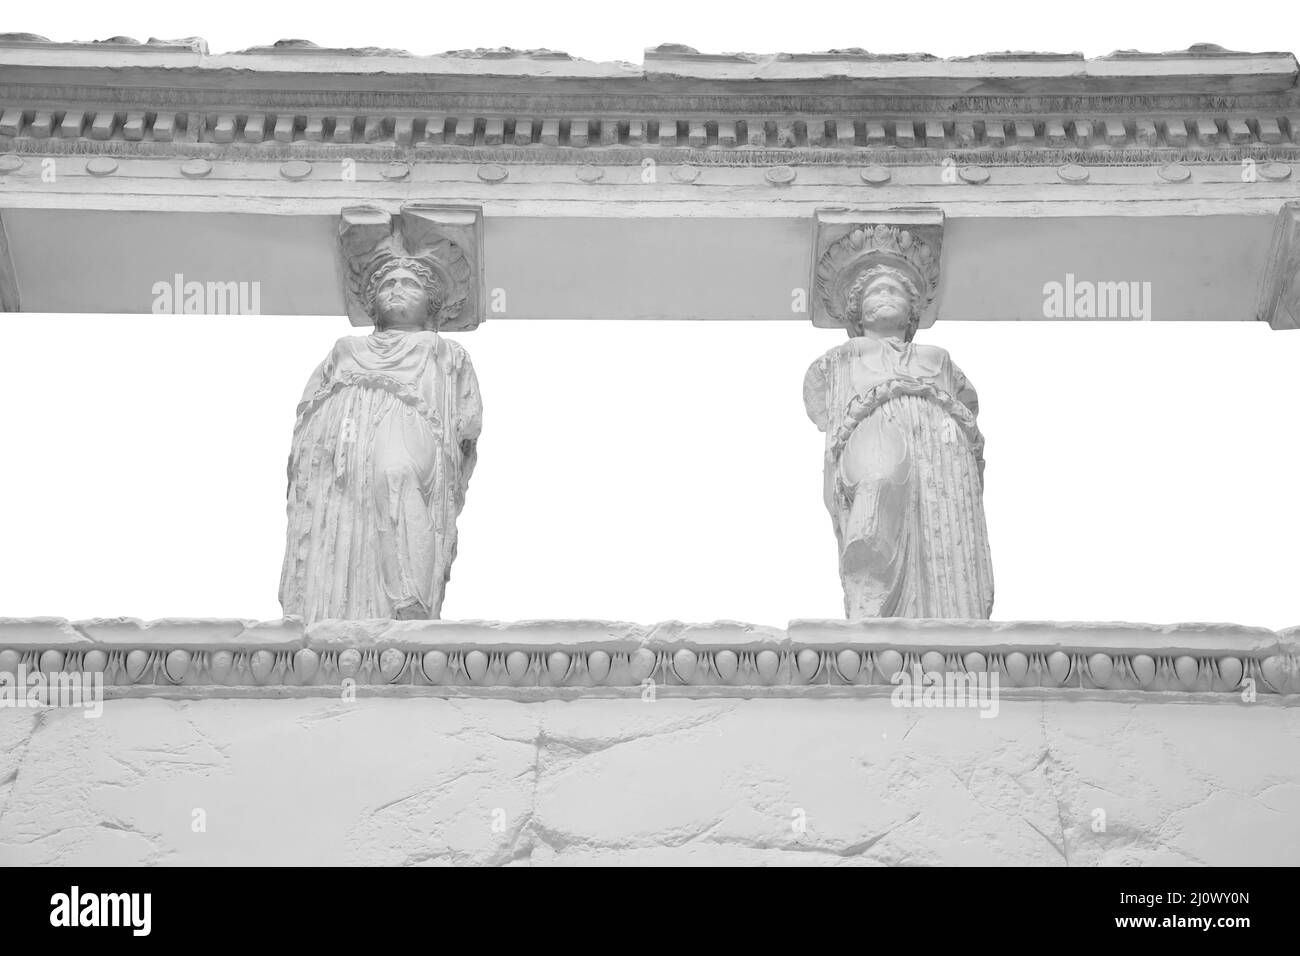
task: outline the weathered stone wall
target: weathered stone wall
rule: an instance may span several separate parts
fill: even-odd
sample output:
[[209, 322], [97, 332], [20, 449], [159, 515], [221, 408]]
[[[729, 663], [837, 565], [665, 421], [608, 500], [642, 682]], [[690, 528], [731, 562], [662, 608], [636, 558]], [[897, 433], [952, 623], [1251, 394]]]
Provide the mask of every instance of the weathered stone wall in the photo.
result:
[[0, 711], [0, 864], [94, 864], [730, 863], [1095, 864], [1300, 864], [1300, 715], [1291, 696], [1263, 695], [1250, 704], [1233, 695], [1016, 691], [1003, 694], [995, 719], [973, 710], [893, 707], [887, 686], [840, 698], [642, 699], [633, 691], [620, 698], [522, 701], [468, 697], [433, 698], [364, 691], [351, 701], [329, 696], [271, 699], [109, 699], [99, 720], [74, 709]]

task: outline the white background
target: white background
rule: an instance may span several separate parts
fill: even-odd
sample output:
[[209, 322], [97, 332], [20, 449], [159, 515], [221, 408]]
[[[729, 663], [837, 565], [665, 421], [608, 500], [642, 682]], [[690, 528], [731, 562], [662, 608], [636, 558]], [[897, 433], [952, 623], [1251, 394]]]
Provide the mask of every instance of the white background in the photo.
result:
[[[459, 338], [472, 354], [485, 398], [485, 428], [443, 616], [453, 618], [604, 617], [635, 621], [737, 619], [765, 623], [842, 614], [831, 527], [821, 501], [821, 436], [803, 414], [800, 383], [807, 364], [842, 338], [799, 321], [760, 324], [495, 321]], [[943, 323], [919, 337], [948, 348], [979, 390], [988, 457], [986, 503], [995, 563], [998, 619], [1228, 621], [1277, 627], [1300, 624], [1297, 384], [1300, 380], [1300, 333], [1276, 333], [1259, 324]], [[0, 615], [274, 617], [284, 531], [285, 466], [296, 403], [308, 375], [337, 336], [353, 333], [345, 318], [1, 316]], [[878, 52], [924, 51], [944, 56], [1017, 49], [1108, 53], [1116, 49], [1173, 50], [1201, 41], [1252, 51], [1300, 46], [1295, 2], [1255, 3], [1244, 13], [1099, 0], [1073, 13], [1045, 4], [744, 5], [713, 8], [693, 2], [385, 4], [382, 18], [349, 4], [327, 11], [233, 1], [203, 10], [171, 3], [25, 5], [5, 12], [4, 28], [59, 40], [204, 35], [215, 53], [301, 36], [325, 46], [396, 46], [419, 54], [474, 47], [558, 48], [584, 58], [638, 61], [645, 46], [681, 41], [703, 51], [808, 51], [857, 45]]]

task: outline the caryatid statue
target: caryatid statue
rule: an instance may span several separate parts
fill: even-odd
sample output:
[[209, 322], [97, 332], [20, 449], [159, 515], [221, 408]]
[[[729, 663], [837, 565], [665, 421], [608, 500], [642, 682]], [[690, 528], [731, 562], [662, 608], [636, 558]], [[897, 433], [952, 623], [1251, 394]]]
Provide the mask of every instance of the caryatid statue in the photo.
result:
[[814, 362], [805, 376], [804, 395], [808, 415], [826, 435], [824, 496], [836, 534], [847, 618], [875, 617], [989, 619], [993, 600], [993, 574], [982, 499], [984, 442], [976, 423], [977, 393], [944, 349], [912, 342], [923, 314], [936, 294], [939, 277], [938, 232], [929, 241], [921, 236], [927, 228], [865, 222], [826, 243], [817, 260], [815, 280], [823, 318], [847, 328], [850, 338]]
[[474, 467], [481, 424], [481, 398], [469, 355], [462, 346], [438, 333], [446, 328], [472, 328], [477, 322], [477, 209], [468, 215], [469, 229], [457, 223], [456, 210], [411, 206], [398, 217], [370, 208], [344, 210], [340, 231], [346, 297], [354, 323], [374, 323], [371, 335], [341, 337], [310, 378], [298, 408], [288, 469], [288, 529], [280, 592], [284, 613], [311, 621], [327, 618], [437, 619], [457, 547], [456, 524]]

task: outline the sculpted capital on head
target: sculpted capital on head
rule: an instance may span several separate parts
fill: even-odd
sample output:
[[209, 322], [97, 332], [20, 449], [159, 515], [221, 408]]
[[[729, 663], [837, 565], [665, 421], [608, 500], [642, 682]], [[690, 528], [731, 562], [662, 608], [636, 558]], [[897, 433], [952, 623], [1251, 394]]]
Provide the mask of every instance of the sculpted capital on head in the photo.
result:
[[814, 278], [816, 293], [813, 322], [826, 328], [836, 324], [846, 329], [851, 337], [889, 338], [910, 341], [934, 302], [939, 284], [939, 251], [941, 240], [941, 222], [898, 224], [883, 222], [838, 222], [834, 212], [819, 220], [818, 249]]
[[481, 322], [484, 297], [481, 246], [481, 210], [477, 207], [446, 206], [414, 203], [403, 205], [399, 213], [372, 206], [348, 207], [341, 212], [339, 228], [339, 249], [344, 295], [348, 316], [354, 326], [372, 326], [377, 330], [457, 332], [472, 329]]

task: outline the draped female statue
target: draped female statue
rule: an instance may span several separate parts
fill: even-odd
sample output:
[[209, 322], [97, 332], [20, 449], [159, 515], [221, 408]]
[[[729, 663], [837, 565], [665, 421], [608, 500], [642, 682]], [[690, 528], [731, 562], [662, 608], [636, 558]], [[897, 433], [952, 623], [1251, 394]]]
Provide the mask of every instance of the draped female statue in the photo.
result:
[[978, 404], [975, 391], [944, 349], [911, 341], [924, 309], [937, 289], [938, 262], [929, 245], [904, 228], [879, 225], [856, 229], [830, 246], [818, 264], [818, 283], [829, 313], [848, 327], [850, 338], [813, 363], [805, 377], [804, 394], [808, 415], [826, 435], [824, 495], [839, 546], [839, 561], [847, 617], [989, 618], [993, 599], [992, 567], [982, 502], [983, 440], [976, 423]]
[[288, 533], [279, 595], [285, 613], [312, 621], [324, 618], [438, 618], [457, 545], [456, 523], [474, 467], [481, 422], [481, 397], [468, 353], [459, 344], [440, 335], [438, 329], [464, 307], [469, 268], [458, 245], [442, 238], [408, 250], [398, 235], [358, 255], [346, 256], [351, 293], [375, 325], [371, 335], [342, 337], [311, 376], [298, 407], [288, 471]]

